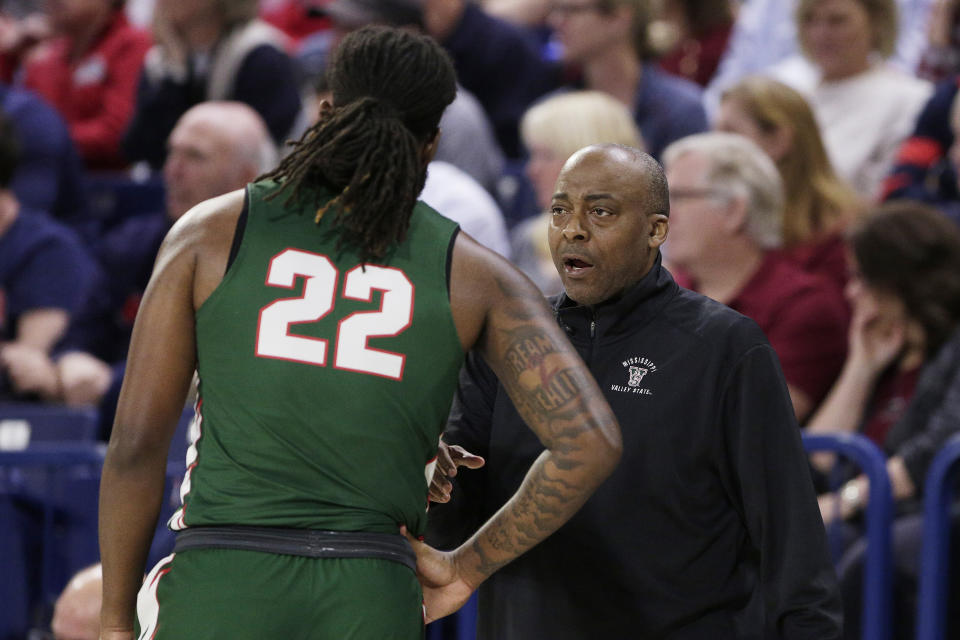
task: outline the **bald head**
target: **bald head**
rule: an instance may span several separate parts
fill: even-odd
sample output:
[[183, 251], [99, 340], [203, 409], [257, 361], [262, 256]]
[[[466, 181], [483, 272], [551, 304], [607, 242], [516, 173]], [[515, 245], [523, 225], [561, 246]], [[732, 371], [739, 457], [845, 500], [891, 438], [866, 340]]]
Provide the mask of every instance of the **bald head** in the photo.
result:
[[668, 187], [663, 167], [649, 154], [639, 149], [621, 144], [605, 143], [585, 147], [574, 153], [565, 164], [563, 170], [565, 171], [584, 162], [603, 164], [614, 170], [617, 166], [626, 178], [634, 182], [643, 193], [645, 201], [644, 207], [649, 214], [669, 215], [669, 196]]
[[659, 248], [666, 236], [669, 205], [663, 169], [647, 154], [634, 148], [604, 143], [584, 148], [572, 155], [561, 170], [551, 204], [551, 225], [548, 233], [552, 256], [569, 298], [583, 305], [596, 305], [615, 298], [641, 280], [655, 264]]
[[213, 101], [198, 104], [183, 114], [168, 139], [168, 156], [163, 170], [167, 195], [167, 213], [170, 218], [177, 219], [199, 202], [242, 187], [262, 173], [273, 168], [277, 160], [277, 151], [264, 122], [257, 112], [244, 103]]

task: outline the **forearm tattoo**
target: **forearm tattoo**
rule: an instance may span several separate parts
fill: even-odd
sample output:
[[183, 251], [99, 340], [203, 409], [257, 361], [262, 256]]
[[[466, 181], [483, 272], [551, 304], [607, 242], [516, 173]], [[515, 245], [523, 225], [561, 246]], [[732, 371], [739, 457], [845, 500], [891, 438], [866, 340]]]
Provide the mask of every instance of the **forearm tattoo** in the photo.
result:
[[597, 426], [588, 409], [587, 399], [595, 387], [585, 383], [583, 372], [568, 366], [558, 357], [562, 349], [551, 337], [536, 326], [522, 325], [516, 328], [501, 331], [504, 347], [504, 360], [508, 368], [500, 376], [501, 382], [507, 390], [521, 415], [535, 427], [544, 426], [546, 435], [538, 430], [547, 447], [557, 447], [562, 451], [569, 451], [570, 441], [583, 432]]
[[494, 360], [500, 363], [495, 369], [519, 412], [550, 451], [535, 462], [518, 492], [473, 540], [470, 547], [475, 555], [476, 569], [484, 575], [489, 575], [557, 529], [583, 502], [599, 481], [596, 472], [585, 466], [592, 453], [586, 450], [595, 439], [583, 438], [587, 432], [615, 428], [615, 420], [603, 404], [602, 395], [583, 366], [571, 360], [572, 348], [542, 323], [544, 315], [525, 304], [512, 305], [507, 287], [501, 289], [508, 295], [506, 304], [497, 309], [507, 316], [488, 345]]

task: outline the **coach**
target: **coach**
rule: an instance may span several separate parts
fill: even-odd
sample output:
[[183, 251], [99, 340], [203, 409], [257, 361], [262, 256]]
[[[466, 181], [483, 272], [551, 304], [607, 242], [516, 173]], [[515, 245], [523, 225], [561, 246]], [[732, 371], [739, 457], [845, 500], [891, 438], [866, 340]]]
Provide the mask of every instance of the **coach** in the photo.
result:
[[[558, 180], [548, 239], [566, 291], [554, 301], [557, 319], [587, 363], [622, 425], [625, 452], [620, 467], [564, 527], [480, 586], [479, 639], [671, 638], [812, 639], [840, 638], [841, 616], [836, 580], [788, 392], [774, 351], [756, 323], [720, 304], [678, 286], [661, 263], [659, 249], [668, 231], [669, 199], [663, 170], [650, 156], [629, 148], [607, 145], [584, 148], [568, 160]], [[487, 458], [485, 469], [457, 473], [450, 502], [431, 507], [428, 541], [451, 547], [510, 498], [543, 445], [523, 423], [497, 379], [479, 357], [469, 356], [444, 440]]]

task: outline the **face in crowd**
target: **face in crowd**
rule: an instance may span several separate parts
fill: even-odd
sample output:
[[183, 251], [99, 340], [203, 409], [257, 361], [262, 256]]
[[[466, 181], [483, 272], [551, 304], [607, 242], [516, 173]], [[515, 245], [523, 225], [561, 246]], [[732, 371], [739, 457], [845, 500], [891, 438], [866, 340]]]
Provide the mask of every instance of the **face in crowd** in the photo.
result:
[[671, 216], [671, 233], [668, 254], [670, 262], [686, 268], [700, 257], [721, 252], [725, 239], [737, 224], [736, 218], [730, 215], [730, 193], [715, 186], [709, 181], [710, 161], [704, 154], [690, 152], [681, 155], [668, 164], [666, 169], [670, 190]]
[[173, 220], [178, 219], [191, 208], [203, 201], [242, 187], [259, 173], [253, 154], [258, 142], [253, 138], [266, 136], [262, 123], [240, 106], [224, 108], [207, 103], [199, 105], [186, 113], [176, 125], [168, 140], [168, 154], [164, 169], [167, 214]]

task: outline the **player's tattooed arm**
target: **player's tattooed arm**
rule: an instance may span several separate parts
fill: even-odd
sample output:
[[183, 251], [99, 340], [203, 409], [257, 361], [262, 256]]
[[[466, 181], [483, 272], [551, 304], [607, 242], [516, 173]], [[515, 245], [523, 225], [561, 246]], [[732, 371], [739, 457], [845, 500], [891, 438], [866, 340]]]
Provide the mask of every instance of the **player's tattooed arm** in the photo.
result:
[[507, 262], [462, 233], [455, 241], [451, 270], [451, 309], [464, 350], [476, 348], [499, 377], [518, 410], [547, 449], [535, 460], [516, 494], [465, 543], [452, 552], [442, 552], [410, 537], [418, 558], [417, 570], [423, 589], [427, 622], [448, 614], [463, 605], [477, 586], [498, 569], [546, 538], [570, 518], [617, 465], [622, 448], [618, 423], [592, 376], [567, 339], [538, 289]]
[[497, 374], [520, 414], [546, 447], [546, 451], [534, 462], [519, 490], [483, 528], [465, 544], [460, 555], [466, 575], [479, 582], [548, 536], [570, 518], [614, 468], [619, 458], [621, 445], [619, 427], [596, 382], [557, 324], [552, 312], [539, 294], [526, 280], [505, 275], [496, 278], [497, 303], [491, 307], [485, 332], [479, 345], [486, 360]]

